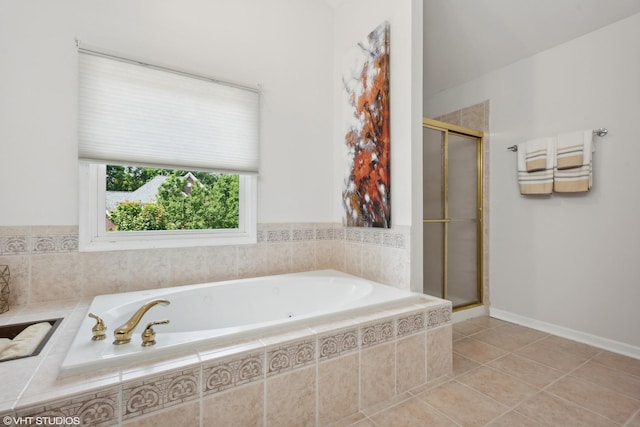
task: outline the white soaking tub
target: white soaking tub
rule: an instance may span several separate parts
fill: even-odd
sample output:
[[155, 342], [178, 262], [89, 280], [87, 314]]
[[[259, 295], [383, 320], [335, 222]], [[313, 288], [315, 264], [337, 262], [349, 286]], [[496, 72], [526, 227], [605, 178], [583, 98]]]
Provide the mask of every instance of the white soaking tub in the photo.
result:
[[[107, 327], [105, 340], [91, 341], [92, 328], [97, 321], [88, 317], [83, 321], [61, 366], [60, 376], [82, 373], [106, 367], [122, 366], [130, 363], [164, 356], [172, 352], [210, 347], [244, 337], [256, 339], [262, 334], [294, 324], [311, 324], [317, 319], [328, 319], [332, 316], [355, 314], [364, 310], [414, 300], [425, 299], [424, 295], [405, 291], [332, 270], [318, 271], [270, 276], [98, 296], [94, 298], [88, 311], [101, 317]], [[132, 334], [130, 343], [114, 346], [114, 330], [125, 323], [146, 302], [159, 298], [170, 300], [170, 305], [156, 305], [146, 312]], [[168, 319], [171, 323], [154, 326], [156, 344], [148, 347], [141, 346], [141, 334], [148, 322]]]

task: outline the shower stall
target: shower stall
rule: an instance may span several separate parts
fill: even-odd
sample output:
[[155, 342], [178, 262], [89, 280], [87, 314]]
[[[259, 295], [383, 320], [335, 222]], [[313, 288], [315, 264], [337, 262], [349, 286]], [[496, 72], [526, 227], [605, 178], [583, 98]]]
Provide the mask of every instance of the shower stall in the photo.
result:
[[423, 293], [453, 301], [453, 309], [471, 308], [482, 304], [482, 253], [482, 219], [482, 175], [483, 132], [429, 119], [423, 119]]

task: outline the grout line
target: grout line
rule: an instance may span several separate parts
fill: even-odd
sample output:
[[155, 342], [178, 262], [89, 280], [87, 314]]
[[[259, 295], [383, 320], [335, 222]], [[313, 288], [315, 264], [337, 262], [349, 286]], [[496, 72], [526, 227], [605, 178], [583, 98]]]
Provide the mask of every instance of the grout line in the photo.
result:
[[199, 371], [199, 385], [198, 383], [199, 391], [198, 407], [199, 421], [199, 426], [204, 427], [204, 409], [205, 405], [204, 392], [204, 364], [199, 354], [198, 353], [198, 358], [200, 362]]
[[490, 399], [494, 402], [503, 407], [507, 408], [507, 410], [501, 413], [499, 416], [503, 415], [513, 409], [508, 406], [492, 397], [470, 386], [455, 379], [452, 381], [454, 381], [464, 387], [472, 391], [480, 394]]
[[373, 405], [368, 408], [364, 408], [364, 411], [359, 411], [368, 418], [376, 415], [386, 411], [399, 405], [415, 397], [412, 393], [404, 392], [408, 394], [405, 398], [387, 406], [385, 406], [368, 414], [364, 412], [371, 408], [375, 408], [377, 406], [394, 399], [401, 396], [403, 395], [396, 395], [386, 400]]
[[640, 418], [640, 409], [638, 409], [635, 413], [631, 415], [623, 425], [623, 427], [632, 427], [632, 423], [633, 419], [637, 417]]
[[[579, 408], [586, 411], [597, 415], [613, 422], [618, 422], [605, 415], [585, 407], [564, 397], [554, 393], [550, 389], [553, 385], [570, 376], [572, 372], [587, 364], [595, 355], [589, 358], [574, 368], [566, 372], [560, 377], [553, 381], [543, 388], [540, 392], [542, 393], [546, 393], [559, 399], [571, 405]], [[591, 382], [577, 377], [573, 377], [580, 381]], [[599, 387], [603, 387], [596, 383], [592, 383]], [[618, 394], [625, 395], [615, 392]]]
[[585, 407], [577, 403], [560, 396], [549, 391], [544, 390], [540, 393], [546, 393], [565, 402], [570, 405], [605, 419], [618, 424], [619, 422], [612, 419], [605, 415]]
[[319, 403], [320, 395], [319, 389], [320, 385], [320, 377], [319, 379], [320, 372], [319, 368], [320, 364], [320, 355], [319, 340], [319, 336], [314, 330], [314, 339], [315, 353], [314, 357], [315, 361], [314, 365], [315, 367], [315, 382], [314, 386], [315, 410], [315, 425], [318, 426], [320, 425], [319, 421], [320, 417], [319, 411], [320, 411]]
[[443, 412], [436, 408], [432, 405], [420, 398], [416, 396], [414, 397], [421, 403], [429, 408], [437, 414], [443, 417], [448, 420], [449, 420], [457, 426], [462, 427], [462, 425], [455, 420], [453, 419]]
[[[589, 362], [590, 361], [603, 367], [623, 374], [634, 378], [640, 381], [640, 376], [634, 374], [626, 370], [604, 364], [594, 359], [598, 356], [605, 353], [609, 353], [620, 356], [627, 357], [633, 359], [628, 356], [602, 349], [598, 349], [600, 351], [590, 358]], [[640, 360], [637, 362], [640, 363]]]

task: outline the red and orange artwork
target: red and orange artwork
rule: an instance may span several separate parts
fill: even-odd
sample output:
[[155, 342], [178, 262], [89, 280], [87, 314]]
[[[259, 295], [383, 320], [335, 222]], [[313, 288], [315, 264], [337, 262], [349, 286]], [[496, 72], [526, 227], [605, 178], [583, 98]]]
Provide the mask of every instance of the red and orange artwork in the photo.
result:
[[345, 136], [345, 142], [347, 150], [347, 168], [343, 190], [344, 221], [347, 226], [390, 228], [391, 224], [390, 167], [390, 132], [389, 79], [389, 25], [385, 22], [379, 26], [357, 45], [357, 50], [348, 69], [343, 76], [343, 85], [348, 104], [349, 114]]

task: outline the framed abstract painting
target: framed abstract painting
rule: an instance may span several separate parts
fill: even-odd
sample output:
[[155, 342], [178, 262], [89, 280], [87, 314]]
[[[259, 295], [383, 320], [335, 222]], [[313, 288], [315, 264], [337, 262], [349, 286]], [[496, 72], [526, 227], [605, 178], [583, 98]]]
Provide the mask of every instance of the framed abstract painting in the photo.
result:
[[346, 167], [342, 196], [344, 212], [343, 221], [346, 226], [391, 228], [390, 157], [389, 53], [389, 24], [385, 22], [379, 26], [360, 42], [345, 60], [345, 70], [342, 77], [344, 100]]

